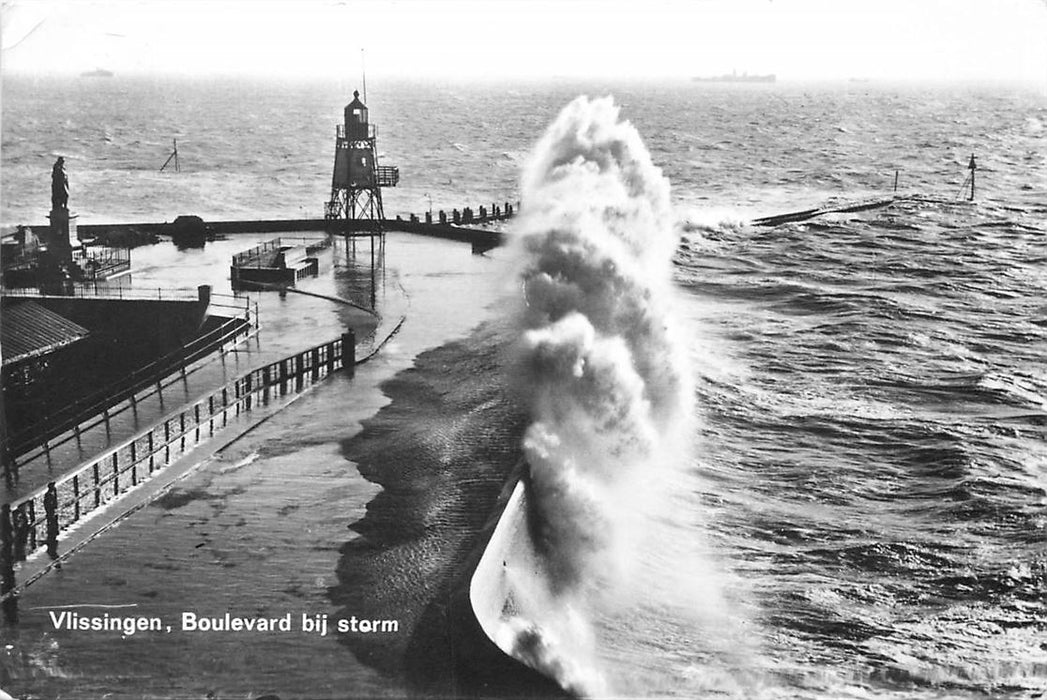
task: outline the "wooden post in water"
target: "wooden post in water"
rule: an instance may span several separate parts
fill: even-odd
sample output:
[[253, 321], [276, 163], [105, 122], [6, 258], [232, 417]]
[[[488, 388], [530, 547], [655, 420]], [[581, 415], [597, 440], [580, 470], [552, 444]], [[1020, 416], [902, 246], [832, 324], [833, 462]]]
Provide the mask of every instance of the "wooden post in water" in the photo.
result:
[[975, 172], [977, 168], [974, 154], [972, 153], [969, 163], [968, 168], [970, 171], [970, 193], [968, 201], [974, 201], [975, 193]]
[[899, 175], [899, 171], [896, 169], [895, 173], [894, 182], [894, 189], [893, 187], [894, 192], [897, 192], [898, 188]]

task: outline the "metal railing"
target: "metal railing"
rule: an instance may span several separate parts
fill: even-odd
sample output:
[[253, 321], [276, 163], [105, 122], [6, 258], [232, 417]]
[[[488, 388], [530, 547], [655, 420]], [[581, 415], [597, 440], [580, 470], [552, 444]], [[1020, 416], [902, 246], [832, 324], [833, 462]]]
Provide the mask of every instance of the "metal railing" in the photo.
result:
[[232, 256], [232, 266], [239, 268], [256, 268], [272, 266], [273, 260], [272, 256], [283, 248], [289, 248], [297, 246], [303, 246], [308, 250], [317, 250], [330, 245], [330, 239], [326, 238], [304, 237], [289, 237], [284, 236], [261, 243], [252, 248]]
[[[163, 391], [165, 379], [184, 376], [187, 367], [227, 343], [232, 343], [249, 332], [249, 326], [240, 319], [231, 319], [213, 331], [145, 366], [101, 390], [51, 413], [44, 420], [10, 435], [8, 443], [11, 464], [8, 468], [17, 470], [18, 466], [33, 460], [74, 439], [79, 440], [81, 434], [102, 423], [108, 425], [110, 421], [154, 393]], [[109, 410], [128, 400], [127, 405], [117, 410]]]
[[397, 185], [399, 180], [399, 174], [398, 167], [394, 166], [382, 166], [377, 166], [376, 181], [379, 186], [384, 187], [393, 187]]
[[272, 255], [278, 252], [282, 246], [282, 242], [281, 238], [276, 238], [262, 243], [242, 252], [232, 256], [232, 267], [268, 267], [270, 262], [267, 256]]
[[[289, 394], [300, 393], [345, 366], [355, 365], [355, 345], [351, 333], [314, 347], [247, 373], [222, 388], [168, 416], [153, 426], [87, 462], [74, 471], [53, 482], [57, 497], [56, 515], [58, 531], [67, 529], [97, 509], [148, 480], [241, 415]], [[43, 546], [48, 538], [46, 503], [47, 486], [10, 505], [11, 512], [20, 511], [28, 525], [26, 555]]]
[[[48, 415], [46, 419], [10, 435], [6, 446], [11, 462], [4, 468], [17, 470], [19, 463], [26, 463], [74, 439], [79, 440], [82, 433], [102, 423], [108, 427], [109, 422], [124, 411], [135, 408], [138, 401], [164, 389], [164, 381], [177, 374], [180, 378], [186, 375], [188, 367], [227, 344], [231, 344], [249, 333], [252, 323], [257, 327], [257, 302], [252, 316], [252, 302], [248, 298], [212, 293], [210, 306], [234, 310], [236, 314], [211, 331], [138, 369], [121, 379]], [[109, 411], [124, 401], [129, 401], [121, 410]], [[64, 435], [61, 440], [51, 441]]]
[[360, 141], [377, 138], [377, 125], [369, 123], [367, 124], [352, 124], [347, 134], [347, 132], [344, 124], [336, 124], [336, 139], [340, 139], [350, 141]]
[[42, 294], [35, 288], [6, 288], [0, 289], [0, 296], [47, 298], [101, 298], [110, 299], [143, 300], [184, 301], [199, 299], [198, 290], [178, 289], [150, 289], [115, 286], [100, 286], [93, 284], [74, 287], [70, 294], [56, 295]]

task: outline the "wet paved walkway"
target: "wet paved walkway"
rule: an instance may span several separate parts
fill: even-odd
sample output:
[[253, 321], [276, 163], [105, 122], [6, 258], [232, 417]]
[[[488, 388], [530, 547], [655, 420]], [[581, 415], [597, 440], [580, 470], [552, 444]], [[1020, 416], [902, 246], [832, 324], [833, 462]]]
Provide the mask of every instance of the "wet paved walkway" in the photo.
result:
[[189, 450], [169, 466], [157, 471], [154, 477], [123, 493], [109, 505], [93, 510], [70, 527], [62, 530], [59, 540], [57, 559], [50, 559], [44, 547], [39, 547], [15, 567], [16, 586], [15, 594], [19, 596], [24, 589], [49, 572], [62, 569], [62, 563], [90, 542], [141, 509], [208, 462], [213, 456], [234, 443], [305, 394], [300, 392], [232, 418], [228, 425], [215, 433], [215, 437]]

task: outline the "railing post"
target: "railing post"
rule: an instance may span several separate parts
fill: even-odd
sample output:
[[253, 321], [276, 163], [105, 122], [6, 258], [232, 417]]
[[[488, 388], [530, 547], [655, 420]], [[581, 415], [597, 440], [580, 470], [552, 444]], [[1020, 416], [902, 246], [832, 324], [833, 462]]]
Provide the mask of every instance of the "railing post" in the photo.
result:
[[342, 346], [342, 370], [347, 373], [351, 378], [355, 373], [356, 356], [355, 349], [355, 334], [354, 330], [350, 329], [343, 333], [341, 338]]
[[132, 441], [130, 445], [131, 463], [131, 478], [132, 486], [137, 486], [137, 456], [136, 441]]
[[118, 452], [114, 452], [112, 456], [113, 484], [113, 493], [114, 497], [118, 495], [120, 491], [119, 488], [119, 469]]
[[98, 508], [101, 502], [100, 479], [99, 463], [95, 462], [92, 466], [92, 472], [94, 484], [94, 499], [95, 503], [93, 507]]
[[74, 515], [73, 519], [76, 523], [80, 518], [81, 512], [80, 497], [79, 478], [79, 474], [74, 474], [72, 478], [72, 482], [74, 497]]
[[266, 365], [262, 371], [262, 375], [263, 405], [268, 405], [270, 401], [270, 386], [272, 381], [271, 370], [273, 365]]
[[195, 437], [195, 443], [199, 443], [200, 439], [200, 404], [196, 403], [194, 406]]
[[148, 434], [149, 463], [148, 471], [150, 475], [153, 472], [155, 463], [155, 451], [153, 429], [151, 428]]
[[319, 348], [313, 348], [311, 351], [311, 378], [313, 382], [318, 381], [319, 375], [320, 353]]

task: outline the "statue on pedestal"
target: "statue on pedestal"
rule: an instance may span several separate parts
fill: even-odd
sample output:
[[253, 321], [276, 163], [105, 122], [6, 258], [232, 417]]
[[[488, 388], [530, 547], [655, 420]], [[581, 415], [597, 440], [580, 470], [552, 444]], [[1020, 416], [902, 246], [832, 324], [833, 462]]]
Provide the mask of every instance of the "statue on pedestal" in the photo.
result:
[[67, 210], [69, 189], [68, 180], [64, 167], [64, 157], [58, 157], [53, 167], [52, 174], [52, 210]]

